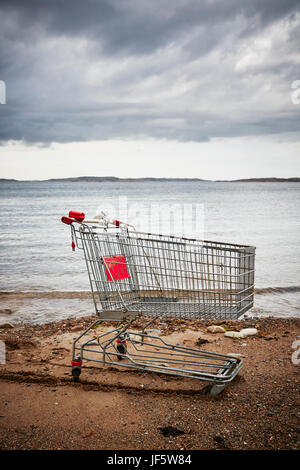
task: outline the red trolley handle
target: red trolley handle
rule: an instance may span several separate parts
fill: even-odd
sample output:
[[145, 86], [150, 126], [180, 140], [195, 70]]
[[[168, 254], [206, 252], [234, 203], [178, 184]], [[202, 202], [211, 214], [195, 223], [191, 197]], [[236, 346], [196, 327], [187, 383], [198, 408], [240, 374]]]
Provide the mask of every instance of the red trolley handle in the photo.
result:
[[72, 224], [75, 220], [74, 218], [70, 218], [70, 217], [63, 216], [61, 219], [61, 223], [62, 222], [68, 225]]
[[[69, 217], [63, 216], [61, 219], [62, 222], [68, 225], [72, 224], [75, 221], [81, 223], [83, 222], [88, 223], [99, 224], [104, 222], [101, 219], [85, 220], [85, 214], [82, 212], [73, 211], [69, 211]], [[115, 227], [119, 227], [122, 222], [118, 220], [114, 220], [110, 221], [111, 224], [117, 226]]]
[[85, 214], [82, 212], [73, 211], [69, 211], [69, 215], [68, 217], [64, 216], [61, 219], [62, 222], [68, 225], [72, 224], [74, 221], [79, 222], [83, 222], [85, 218]]

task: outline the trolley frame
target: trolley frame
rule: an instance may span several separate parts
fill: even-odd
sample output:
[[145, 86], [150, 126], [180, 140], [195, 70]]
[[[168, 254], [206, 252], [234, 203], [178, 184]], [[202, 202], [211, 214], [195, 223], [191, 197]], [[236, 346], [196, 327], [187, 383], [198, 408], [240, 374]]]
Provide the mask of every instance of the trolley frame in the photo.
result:
[[[159, 336], [147, 333], [147, 329], [156, 318], [185, 318], [236, 319], [252, 307], [254, 299], [254, 272], [255, 248], [250, 246], [139, 232], [132, 230], [125, 224], [114, 221], [113, 225], [97, 221], [85, 222], [81, 220], [72, 220], [66, 223], [71, 225], [72, 247], [83, 250], [89, 278], [96, 314], [100, 317], [74, 340], [73, 346], [72, 371], [74, 379], [78, 380], [81, 371], [82, 361], [93, 361], [103, 364], [113, 364], [123, 367], [162, 373], [176, 376], [194, 378], [210, 382], [209, 393], [214, 396], [222, 391], [226, 383], [232, 381], [242, 367], [242, 361], [232, 356], [171, 344]], [[132, 323], [139, 315], [150, 319], [141, 332], [131, 330]], [[116, 322], [116, 326], [97, 334], [91, 334], [106, 321]]]

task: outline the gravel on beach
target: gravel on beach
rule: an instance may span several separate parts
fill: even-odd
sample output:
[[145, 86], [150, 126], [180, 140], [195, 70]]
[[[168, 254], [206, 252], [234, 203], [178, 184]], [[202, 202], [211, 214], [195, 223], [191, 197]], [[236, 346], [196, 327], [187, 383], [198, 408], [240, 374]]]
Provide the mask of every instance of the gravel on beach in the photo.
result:
[[[158, 330], [163, 338], [173, 340], [181, 344], [216, 352], [235, 355], [243, 359], [243, 367], [234, 381], [217, 397], [204, 396], [201, 391], [206, 384], [195, 379], [179, 378], [143, 371], [129, 370], [125, 368], [99, 365], [90, 362], [83, 368], [80, 383], [74, 383], [71, 374], [71, 359], [72, 341], [96, 318], [92, 316], [41, 325], [18, 325], [0, 330], [0, 338], [6, 345], [6, 364], [0, 364], [0, 449], [190, 449], [299, 449], [300, 426], [299, 395], [299, 361], [300, 319], [250, 318], [242, 320], [156, 320], [149, 328]], [[256, 328], [259, 334], [241, 339], [226, 338], [222, 332], [210, 333], [206, 328], [212, 325], [220, 325], [226, 330], [238, 331], [244, 328]], [[146, 322], [144, 318], [131, 326], [138, 331]], [[110, 327], [107, 322], [103, 327]]]

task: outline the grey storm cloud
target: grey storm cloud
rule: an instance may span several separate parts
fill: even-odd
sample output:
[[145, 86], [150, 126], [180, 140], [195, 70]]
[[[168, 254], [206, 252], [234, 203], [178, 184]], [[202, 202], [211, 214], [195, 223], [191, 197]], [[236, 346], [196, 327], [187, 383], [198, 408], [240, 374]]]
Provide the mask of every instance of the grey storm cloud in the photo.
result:
[[213, 138], [300, 132], [299, 109], [290, 101], [291, 83], [300, 78], [299, 28], [300, 24], [299, 2], [286, 0], [250, 1], [231, 0], [225, 1], [159, 0], [53, 0], [49, 2], [41, 0], [0, 0], [0, 79], [5, 81], [7, 90], [6, 105], [0, 105], [0, 141], [19, 140], [30, 143], [42, 143], [149, 137], [187, 141], [207, 141]]

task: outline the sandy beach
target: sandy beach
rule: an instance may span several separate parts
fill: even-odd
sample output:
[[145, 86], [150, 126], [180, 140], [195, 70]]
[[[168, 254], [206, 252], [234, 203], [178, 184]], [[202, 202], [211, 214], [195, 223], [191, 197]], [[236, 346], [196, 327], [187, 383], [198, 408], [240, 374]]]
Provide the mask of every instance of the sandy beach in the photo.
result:
[[[162, 325], [158, 320], [150, 327], [159, 329], [163, 338], [184, 345], [195, 347], [199, 340], [205, 341], [201, 348], [210, 351], [237, 355], [243, 359], [243, 368], [233, 382], [217, 397], [207, 397], [201, 392], [206, 383], [195, 379], [178, 378], [150, 372], [134, 371], [110, 366], [98, 367], [96, 363], [88, 362], [83, 369], [79, 383], [74, 383], [71, 374], [71, 348], [73, 339], [96, 318], [86, 317], [79, 319], [70, 319], [37, 326], [27, 324], [0, 329], [0, 338], [6, 344], [6, 363], [0, 365], [0, 449], [178, 449], [299, 449], [300, 422], [299, 417], [299, 366], [292, 362], [293, 342], [300, 338], [300, 320], [293, 318], [285, 319], [269, 318], [234, 321], [166, 320]], [[220, 324], [227, 329], [238, 330], [247, 327], [256, 327], [259, 334], [243, 339], [226, 338], [222, 333], [212, 334], [206, 330], [212, 324]], [[178, 435], [168, 432], [169, 427], [177, 428]], [[145, 319], [133, 325], [138, 331]]]

